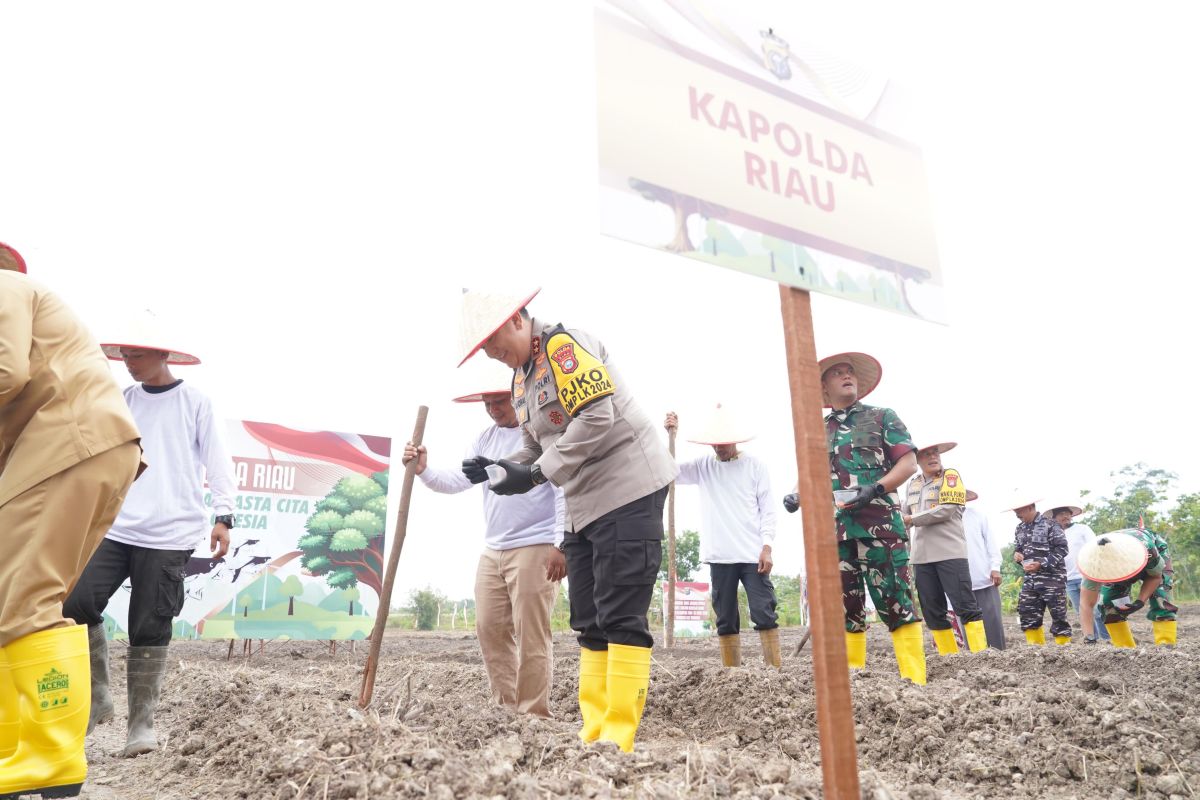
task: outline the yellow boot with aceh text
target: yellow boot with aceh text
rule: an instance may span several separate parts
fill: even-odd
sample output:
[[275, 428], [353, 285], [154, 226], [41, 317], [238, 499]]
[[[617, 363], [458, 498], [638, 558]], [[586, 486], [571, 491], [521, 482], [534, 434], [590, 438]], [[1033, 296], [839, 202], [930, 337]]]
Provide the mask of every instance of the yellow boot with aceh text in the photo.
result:
[[602, 722], [599, 740], [615, 742], [624, 752], [632, 752], [636, 732], [644, 709], [649, 681], [651, 658], [651, 648], [614, 644], [610, 643], [608, 652], [607, 673], [607, 708]]
[[19, 740], [14, 754], [0, 763], [0, 797], [37, 794], [47, 797], [72, 797], [78, 794], [87, 775], [84, 741], [90, 710], [90, 679], [89, 650], [86, 626], [72, 625], [37, 632], [17, 639], [4, 647], [13, 683], [21, 700]]

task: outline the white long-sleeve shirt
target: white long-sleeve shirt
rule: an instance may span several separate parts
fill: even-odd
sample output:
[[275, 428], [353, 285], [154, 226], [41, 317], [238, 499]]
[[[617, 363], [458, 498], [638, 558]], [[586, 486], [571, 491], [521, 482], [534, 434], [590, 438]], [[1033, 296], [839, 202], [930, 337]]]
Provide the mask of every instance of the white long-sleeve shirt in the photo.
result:
[[964, 510], [962, 519], [967, 546], [967, 554], [973, 590], [978, 590], [993, 585], [990, 573], [1001, 571], [1001, 550], [996, 536], [992, 533], [986, 516], [973, 506], [969, 505]]
[[220, 420], [215, 419], [209, 398], [191, 385], [182, 382], [165, 392], [151, 393], [139, 384], [126, 388], [124, 396], [142, 436], [141, 443], [148, 468], [132, 486], [107, 537], [120, 542], [153, 549], [188, 550], [197, 548], [211, 531], [210, 517], [203, 501], [203, 483], [207, 476], [215, 515], [233, 514], [237, 486], [233, 464], [225, 443]]
[[713, 454], [679, 465], [678, 485], [699, 485], [701, 498], [700, 558], [702, 562], [723, 564], [740, 563], [757, 563], [763, 546], [772, 544], [776, 535], [774, 505], [768, 473], [761, 461], [743, 452], [734, 460], [722, 462]]
[[[524, 494], [505, 496], [498, 495], [488, 489], [488, 483], [478, 484], [483, 496], [483, 506], [486, 525], [484, 538], [486, 547], [495, 550], [507, 550], [538, 544], [556, 544], [562, 541], [566, 512], [562, 491], [547, 482]], [[498, 460], [519, 449], [522, 441], [521, 427], [505, 428], [493, 425], [481, 432], [464, 454], [464, 458], [480, 456]], [[439, 469], [428, 466], [419, 476], [422, 482], [433, 491], [449, 494], [459, 493], [474, 486], [459, 468]]]
[[1081, 523], [1072, 523], [1065, 531], [1068, 544], [1068, 553], [1065, 560], [1065, 564], [1067, 572], [1067, 580], [1082, 580], [1082, 576], [1077, 566], [1077, 559], [1080, 551], [1086, 543], [1095, 538], [1096, 534], [1088, 525]]

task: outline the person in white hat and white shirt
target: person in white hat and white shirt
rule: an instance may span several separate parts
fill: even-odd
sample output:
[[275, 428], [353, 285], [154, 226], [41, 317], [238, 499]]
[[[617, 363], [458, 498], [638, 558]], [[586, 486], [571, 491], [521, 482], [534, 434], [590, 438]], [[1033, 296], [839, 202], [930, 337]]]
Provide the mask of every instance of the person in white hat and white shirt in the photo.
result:
[[[711, 445], [714, 453], [680, 464], [677, 485], [699, 485], [701, 500], [700, 560], [709, 565], [714, 608], [723, 666], [741, 666], [739, 584], [745, 588], [751, 621], [760, 638], [764, 661], [768, 666], [781, 667], [776, 593], [769, 577], [773, 566], [772, 549], [776, 531], [770, 479], [764, 464], [752, 455], [739, 451], [737, 445], [753, 438], [728, 409], [719, 404], [689, 442]], [[664, 423], [667, 431], [678, 430], [678, 414], [669, 412]]]
[[941, 455], [953, 449], [957, 443], [948, 441], [925, 444], [918, 448], [916, 456], [920, 471], [909, 481], [901, 516], [910, 533], [910, 563], [914, 565], [916, 585], [924, 619], [931, 631], [940, 655], [958, 654], [959, 648], [948, 615], [947, 597], [962, 623], [969, 650], [975, 653], [988, 647], [981, 611], [972, 590], [966, 536], [962, 520], [967, 502], [967, 490], [958, 471], [943, 466]]
[[464, 461], [463, 470], [474, 483], [488, 480], [488, 467], [501, 474], [492, 477], [490, 489], [499, 494], [521, 494], [547, 481], [564, 490], [567, 511], [563, 548], [566, 555], [572, 626], [581, 645], [579, 696], [583, 724], [580, 739], [610, 741], [631, 752], [648, 691], [652, 644], [647, 615], [661, 561], [664, 509], [667, 490], [677, 471], [673, 459], [600, 340], [589, 333], [531, 317], [526, 308], [536, 291], [520, 297], [468, 291], [462, 301], [462, 364], [479, 350], [513, 370], [512, 396], [524, 440], [520, 449], [497, 462], [481, 456]]
[[1051, 632], [1057, 644], [1066, 646], [1071, 640], [1071, 629], [1066, 610], [1066, 571], [1065, 562], [1068, 550], [1065, 534], [1057, 522], [1041, 515], [1035, 507], [1039, 499], [1025, 491], [1016, 491], [1007, 506], [1019, 520], [1015, 533], [1014, 560], [1022, 566], [1024, 574], [1017, 607], [1021, 627], [1029, 644], [1045, 645], [1044, 614], [1048, 610], [1051, 616]]
[[[566, 575], [566, 560], [559, 548], [566, 513], [561, 491], [547, 482], [522, 495], [500, 496], [481, 485], [485, 523], [484, 548], [477, 565], [475, 587], [476, 629], [494, 703], [537, 716], [551, 718], [550, 695], [553, 666], [551, 616], [561, 579]], [[477, 377], [479, 390], [453, 399], [459, 403], [482, 403], [493, 424], [479, 432], [463, 458], [485, 457], [496, 461], [521, 447], [521, 437], [510, 395], [511, 376], [496, 364]], [[460, 468], [440, 469], [427, 466], [427, 448], [406, 443], [403, 464], [418, 458], [416, 474], [434, 492], [452, 494], [474, 487]]]
[[963, 514], [963, 524], [967, 547], [972, 589], [981, 612], [988, 646], [1002, 651], [1005, 647], [1001, 597], [999, 589], [1001, 580], [1002, 551], [996, 536], [991, 532], [987, 517], [975, 504], [979, 496], [975, 491], [967, 489], [967, 506]]
[[[1082, 577], [1077, 564], [1078, 555], [1084, 546], [1095, 538], [1095, 533], [1087, 524], [1074, 522], [1074, 518], [1082, 513], [1082, 507], [1068, 504], [1054, 507], [1044, 512], [1044, 516], [1054, 519], [1064, 530], [1068, 544], [1068, 554], [1066, 560], [1067, 579], [1066, 588], [1067, 594], [1072, 606], [1082, 619], [1084, 613], [1080, 603], [1080, 596]], [[1110, 638], [1106, 628], [1102, 625], [1103, 619], [1099, 606], [1089, 610], [1096, 623], [1094, 627], [1099, 637], [1106, 640]], [[1095, 642], [1095, 634], [1090, 638], [1085, 635], [1085, 642]]]
[[[92, 675], [92, 703], [88, 730], [114, 716], [108, 681], [108, 653], [102, 617], [109, 600], [128, 578], [132, 588], [128, 614], [129, 651], [127, 672], [128, 722], [125, 756], [136, 756], [158, 749], [153, 723], [166, 666], [174, 618], [184, 607], [186, 566], [194, 549], [205, 537], [213, 560], [222, 559], [228, 551], [237, 486], [232, 460], [225, 444], [221, 419], [215, 415], [210, 399], [196, 387], [174, 377], [171, 366], [200, 364], [194, 355], [170, 347], [152, 316], [132, 319], [133, 329], [119, 340], [100, 343], [109, 359], [123, 361], [135, 383], [124, 391], [125, 399], [141, 433], [149, 469], [131, 488], [114, 523], [64, 604], [64, 615], [89, 626]], [[211, 491], [215, 523], [210, 527], [210, 515], [202, 499], [205, 479]]]

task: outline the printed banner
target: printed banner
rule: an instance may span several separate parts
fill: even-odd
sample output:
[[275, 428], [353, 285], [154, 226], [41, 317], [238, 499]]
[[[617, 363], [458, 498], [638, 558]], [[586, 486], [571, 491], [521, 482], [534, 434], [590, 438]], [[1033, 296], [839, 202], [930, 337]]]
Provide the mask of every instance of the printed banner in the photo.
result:
[[[342, 640], [367, 638], [373, 626], [385, 567], [384, 549], [387, 514], [390, 438], [323, 431], [300, 431], [268, 423], [227, 421], [227, 443], [235, 464], [238, 490], [230, 549], [223, 559], [211, 560], [208, 548], [211, 527], [196, 533], [196, 546], [185, 577], [186, 602], [174, 625], [175, 638], [234, 639], [301, 639]], [[104, 617], [111, 638], [125, 638], [131, 587], [127, 581], [110, 601]], [[211, 495], [205, 486], [205, 501], [211, 510]]]
[[[676, 582], [674, 631], [676, 637], [703, 637], [712, 635], [713, 631], [709, 613], [710, 603], [710, 587], [709, 583], [685, 582]], [[662, 590], [665, 605], [669, 584], [663, 581]], [[666, 616], [664, 613], [664, 633]]]
[[[838, 296], [928, 319], [942, 319], [941, 275], [922, 158], [916, 147], [866, 122], [840, 90], [849, 83], [806, 49], [788, 46], [779, 25], [805, 31], [802, 10], [793, 10], [771, 31], [751, 32], [762, 53], [746, 44], [745, 4], [701, 4], [677, 0], [609, 0], [601, 5], [624, 12], [620, 17], [598, 9], [596, 19], [601, 224], [603, 233], [801, 288]], [[712, 40], [743, 55], [738, 66], [687, 45]], [[824, 91], [798, 92], [802, 78]], [[864, 93], [879, 102], [885, 88]]]

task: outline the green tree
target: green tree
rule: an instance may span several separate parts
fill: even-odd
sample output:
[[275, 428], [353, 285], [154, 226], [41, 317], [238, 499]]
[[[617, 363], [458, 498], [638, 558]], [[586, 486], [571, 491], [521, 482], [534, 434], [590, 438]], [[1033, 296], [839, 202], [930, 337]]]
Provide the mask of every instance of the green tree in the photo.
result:
[[316, 504], [315, 512], [305, 523], [305, 533], [297, 543], [303, 554], [302, 566], [314, 576], [326, 575], [326, 584], [335, 589], [352, 589], [362, 582], [380, 594], [384, 569], [383, 552], [388, 479], [386, 471], [371, 476], [353, 475], [342, 478], [327, 496]]
[[348, 616], [353, 616], [354, 612], [354, 604], [360, 597], [360, 591], [356, 588], [350, 588], [342, 591], [343, 598], [347, 600], [349, 604]]
[[[700, 542], [698, 533], [694, 531], [685, 531], [676, 538], [675, 556], [676, 576], [678, 581], [683, 582], [691, 580], [699, 569], [701, 564], [699, 549]], [[668, 576], [668, 547], [664, 539], [662, 550], [662, 557], [659, 575], [660, 582], [666, 580]]]
[[[1159, 469], [1150, 468], [1140, 462], [1134, 465], [1124, 467], [1110, 476], [1120, 479], [1111, 497], [1100, 497], [1094, 502], [1088, 503], [1083, 521], [1099, 534], [1124, 528], [1137, 528], [1141, 519], [1147, 529], [1163, 531], [1167, 516], [1163, 509], [1169, 500], [1169, 494], [1177, 477], [1174, 473]], [[1091, 492], [1083, 492], [1085, 498]]]
[[432, 630], [436, 627], [437, 619], [440, 607], [443, 603], [448, 602], [448, 598], [430, 587], [413, 591], [409, 600], [410, 609], [415, 616], [418, 630]]
[[289, 598], [288, 611], [288, 616], [294, 615], [294, 606], [295, 598], [303, 594], [303, 587], [297, 575], [291, 575], [286, 578], [280, 588], [280, 592]]
[[1022, 582], [1023, 570], [1014, 560], [1015, 544], [1010, 544], [1002, 548], [1001, 573], [1002, 577], [1000, 587], [1002, 612], [1007, 613], [1015, 613]]

